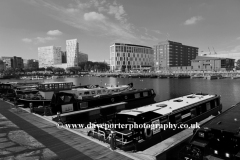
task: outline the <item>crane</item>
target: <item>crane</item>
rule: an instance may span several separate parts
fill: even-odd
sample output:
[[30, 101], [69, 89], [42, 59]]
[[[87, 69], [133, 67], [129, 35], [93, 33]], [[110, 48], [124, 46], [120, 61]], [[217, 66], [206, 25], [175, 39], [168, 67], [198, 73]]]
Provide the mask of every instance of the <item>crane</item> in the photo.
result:
[[214, 48], [213, 46], [213, 50], [215, 54], [217, 54]]
[[211, 56], [211, 52], [209, 47], [208, 48]]

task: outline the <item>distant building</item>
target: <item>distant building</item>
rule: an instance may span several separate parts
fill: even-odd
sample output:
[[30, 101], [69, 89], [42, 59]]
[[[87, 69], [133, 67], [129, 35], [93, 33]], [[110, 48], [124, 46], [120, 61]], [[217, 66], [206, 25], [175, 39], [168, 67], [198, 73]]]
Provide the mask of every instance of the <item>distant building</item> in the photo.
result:
[[203, 56], [209, 57], [213, 57], [226, 58], [235, 59], [235, 64], [239, 59], [240, 61], [240, 53], [226, 53], [224, 54], [206, 54]]
[[181, 43], [170, 41], [162, 41], [164, 42], [160, 42], [158, 45], [154, 45], [153, 50], [154, 48], [154, 68], [156, 71], [159, 70], [168, 70], [172, 67], [191, 66], [191, 60], [196, 58], [197, 55], [198, 57], [198, 49], [199, 48], [195, 47], [184, 45]]
[[234, 69], [235, 65], [235, 59], [226, 58], [212, 57], [201, 56], [197, 56], [196, 59], [192, 60], [191, 61], [191, 70], [196, 71], [230, 71]]
[[2, 60], [5, 64], [6, 69], [10, 68], [15, 69], [19, 68], [17, 69], [22, 69], [24, 68], [23, 59], [21, 57], [17, 57], [15, 56], [13, 57], [3, 57], [1, 58]]
[[33, 69], [38, 69], [39, 68], [39, 64], [38, 60], [33, 59], [29, 59], [28, 61], [27, 59], [27, 64], [26, 68]]
[[21, 57], [17, 57], [15, 56], [13, 57], [12, 58], [12, 68], [14, 69], [18, 68], [19, 69], [23, 69], [24, 68], [23, 59]]
[[6, 69], [5, 61], [4, 63], [3, 60], [0, 59], [0, 71], [2, 71]]
[[61, 51], [62, 59], [62, 63], [67, 63], [67, 56], [66, 51]]
[[78, 44], [77, 39], [72, 39], [70, 40], [66, 40], [66, 46], [67, 62], [67, 66], [69, 67], [73, 67], [78, 66], [78, 61], [79, 55], [78, 57], [79, 49], [79, 42]]
[[151, 47], [138, 45], [131, 44], [115, 43], [114, 44], [110, 46], [110, 67], [111, 71], [122, 70], [120, 71], [139, 70], [143, 67], [147, 67], [146, 66], [150, 67], [153, 66], [153, 50]]
[[12, 57], [2, 57], [2, 60], [5, 64], [5, 69], [12, 68]]
[[38, 56], [39, 64], [39, 68], [45, 67], [49, 67], [55, 64], [61, 64], [62, 62], [62, 60], [61, 47], [49, 46], [45, 47], [39, 47], [38, 50]]

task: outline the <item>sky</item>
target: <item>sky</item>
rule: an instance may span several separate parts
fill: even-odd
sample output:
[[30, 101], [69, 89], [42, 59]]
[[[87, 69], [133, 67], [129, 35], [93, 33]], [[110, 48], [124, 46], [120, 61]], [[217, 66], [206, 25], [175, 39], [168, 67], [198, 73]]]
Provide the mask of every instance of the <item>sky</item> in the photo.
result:
[[64, 52], [66, 49], [66, 40], [71, 39], [78, 39], [80, 51], [89, 55], [89, 60], [96, 61], [109, 60], [110, 49], [110, 45], [114, 43], [128, 43], [152, 47], [162, 41], [169, 40], [182, 43], [182, 44], [197, 47], [199, 48], [199, 53], [206, 53], [215, 51], [219, 54], [224, 53], [240, 53], [240, 0], [0, 0], [0, 56], [18, 56], [24, 59], [38, 59], [37, 51], [38, 47], [49, 46], [61, 46]]

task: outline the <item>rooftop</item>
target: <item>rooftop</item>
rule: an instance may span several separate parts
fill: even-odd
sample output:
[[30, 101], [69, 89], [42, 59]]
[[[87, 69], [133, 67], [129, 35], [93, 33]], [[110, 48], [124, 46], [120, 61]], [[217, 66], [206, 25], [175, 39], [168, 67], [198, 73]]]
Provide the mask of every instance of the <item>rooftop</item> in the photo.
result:
[[240, 103], [238, 103], [235, 107], [231, 108], [215, 118], [209, 123], [203, 126], [206, 127], [207, 127], [211, 129], [222, 130], [229, 132], [234, 133], [238, 132], [240, 127]]
[[214, 97], [217, 95], [199, 94], [192, 94], [177, 98], [169, 100], [149, 105], [134, 109], [126, 111], [121, 112], [118, 114], [125, 114], [134, 116], [151, 111], [158, 114], [163, 115], [165, 115], [177, 110], [193, 104], [209, 99]]
[[[230, 59], [232, 58], [228, 58], [216, 57], [208, 57], [202, 56], [198, 56], [193, 60], [190, 61], [201, 60], [219, 60]], [[234, 60], [233, 58], [232, 60]]]

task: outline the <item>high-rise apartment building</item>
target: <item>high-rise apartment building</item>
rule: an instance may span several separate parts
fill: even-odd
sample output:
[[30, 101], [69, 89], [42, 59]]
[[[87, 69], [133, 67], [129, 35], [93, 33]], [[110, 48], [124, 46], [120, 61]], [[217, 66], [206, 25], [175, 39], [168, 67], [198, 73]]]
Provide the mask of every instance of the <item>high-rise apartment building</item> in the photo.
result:
[[24, 68], [23, 59], [21, 57], [17, 57], [16, 56], [12, 57], [12, 68], [16, 69], [16, 68], [20, 69]]
[[39, 47], [38, 50], [38, 54], [39, 66], [40, 68], [44, 67], [48, 67], [56, 64], [61, 64], [62, 62], [62, 60], [61, 47], [49, 46], [45, 47]]
[[153, 47], [154, 51], [154, 66], [155, 70], [167, 69], [166, 70], [170, 69], [170, 67], [187, 66], [191, 66], [191, 60], [195, 59], [198, 54], [198, 49], [199, 48], [195, 47], [184, 45], [181, 43], [170, 41], [163, 41]]
[[77, 39], [72, 39], [70, 40], [66, 40], [66, 46], [67, 62], [67, 66], [69, 67], [73, 67], [78, 66], [78, 61], [79, 57], [78, 52], [79, 54], [79, 42], [78, 44]]
[[149, 67], [153, 66], [153, 49], [150, 47], [138, 45], [131, 44], [115, 43], [114, 44], [110, 46], [110, 67], [111, 71], [119, 70], [123, 71], [135, 69], [141, 69], [141, 67], [144, 67], [149, 66]]

